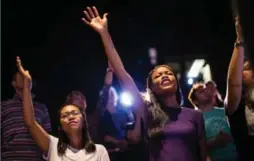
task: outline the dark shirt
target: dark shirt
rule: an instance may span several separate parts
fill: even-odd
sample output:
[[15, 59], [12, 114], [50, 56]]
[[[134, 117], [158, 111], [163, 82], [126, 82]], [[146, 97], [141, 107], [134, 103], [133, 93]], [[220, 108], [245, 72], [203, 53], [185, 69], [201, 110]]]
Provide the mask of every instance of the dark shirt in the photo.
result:
[[[29, 161], [27, 160], [36, 161], [42, 161], [42, 152], [33, 139], [24, 123], [22, 106], [22, 102], [21, 98], [16, 94], [12, 99], [5, 101], [1, 103], [1, 141], [2, 145], [1, 150], [1, 156], [2, 160], [7, 161]], [[48, 113], [48, 110], [46, 106], [37, 102], [34, 102], [34, 111], [35, 117], [37, 121], [47, 132], [51, 132], [51, 125]]]
[[231, 132], [237, 149], [240, 159], [240, 161], [254, 161], [254, 136], [252, 136], [248, 135], [248, 131], [246, 119], [245, 114], [245, 104], [243, 100], [242, 100], [238, 107], [238, 108], [233, 114], [229, 115], [227, 113], [229, 122], [231, 128]]
[[104, 85], [104, 86], [101, 91], [100, 90], [98, 102], [95, 110], [91, 114], [87, 115], [87, 120], [89, 128], [89, 132], [93, 141], [93, 142], [101, 144], [103, 141], [102, 137], [101, 136], [100, 131], [98, 127], [100, 127], [100, 124], [102, 116], [105, 111], [105, 107], [107, 103], [109, 91], [110, 85]]
[[[126, 131], [127, 133], [126, 125], [128, 121], [128, 117], [126, 113], [125, 112], [121, 110], [117, 110], [115, 113], [111, 113], [106, 110], [103, 116], [102, 115], [100, 126], [101, 126], [100, 130], [101, 130], [100, 134], [101, 134], [103, 138], [108, 135], [118, 140], [124, 140], [126, 137]], [[110, 143], [104, 142], [104, 144], [108, 149], [112, 149], [116, 148], [114, 144]]]
[[104, 86], [100, 93], [98, 108], [99, 108], [101, 113], [100, 124], [100, 129], [99, 134], [100, 132], [102, 142], [103, 142], [107, 149], [108, 148], [115, 148], [115, 145], [111, 144], [113, 143], [108, 143], [104, 142], [104, 137], [107, 135], [113, 137], [118, 140], [124, 140], [126, 136], [126, 125], [128, 122], [128, 116], [126, 111], [118, 104], [116, 108], [116, 111], [112, 113], [109, 112], [106, 108], [108, 101], [109, 95], [110, 85], [104, 85]]
[[150, 161], [201, 161], [200, 147], [199, 142], [201, 137], [204, 137], [205, 130], [204, 129], [204, 122], [203, 117], [201, 112], [188, 108], [173, 108], [167, 107], [169, 108], [165, 108], [169, 116], [169, 120], [165, 127], [163, 128], [161, 136], [155, 138], [151, 138], [149, 141], [150, 157]]

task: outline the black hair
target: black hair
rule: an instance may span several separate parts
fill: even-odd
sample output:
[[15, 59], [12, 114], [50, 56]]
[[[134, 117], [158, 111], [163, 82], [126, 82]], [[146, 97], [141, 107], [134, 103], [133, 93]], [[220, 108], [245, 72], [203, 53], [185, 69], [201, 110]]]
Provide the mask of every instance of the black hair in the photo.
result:
[[[62, 105], [59, 111], [59, 121], [60, 119], [61, 111], [64, 107], [68, 105], [72, 105], [79, 108], [77, 109], [81, 110], [80, 111], [83, 117], [83, 122], [82, 135], [83, 145], [82, 145], [84, 149], [85, 149], [87, 153], [91, 153], [95, 151], [96, 150], [96, 146], [95, 145], [92, 141], [89, 134], [87, 121], [86, 116], [86, 115], [82, 109], [76, 105], [68, 103], [64, 103], [66, 104]], [[70, 144], [70, 141], [67, 135], [63, 130], [61, 126], [61, 124], [58, 132], [59, 140], [57, 146], [58, 153], [60, 156], [64, 155], [65, 152], [67, 148], [68, 144]]]
[[148, 135], [150, 138], [156, 136], [157, 136], [161, 133], [162, 129], [166, 124], [168, 120], [168, 115], [164, 112], [163, 108], [164, 106], [160, 99], [159, 100], [159, 95], [155, 93], [151, 90], [152, 88], [153, 83], [152, 80], [152, 75], [155, 70], [160, 67], [165, 67], [172, 71], [177, 81], [177, 88], [176, 95], [176, 99], [179, 105], [182, 106], [183, 104], [183, 99], [181, 90], [179, 82], [177, 77], [171, 68], [167, 65], [159, 65], [155, 67], [154, 68], [149, 74], [147, 80], [147, 89], [146, 93], [149, 95], [150, 101], [148, 101], [144, 99], [148, 107], [148, 112], [152, 115], [148, 115], [152, 118], [147, 119], [149, 120], [148, 127]]

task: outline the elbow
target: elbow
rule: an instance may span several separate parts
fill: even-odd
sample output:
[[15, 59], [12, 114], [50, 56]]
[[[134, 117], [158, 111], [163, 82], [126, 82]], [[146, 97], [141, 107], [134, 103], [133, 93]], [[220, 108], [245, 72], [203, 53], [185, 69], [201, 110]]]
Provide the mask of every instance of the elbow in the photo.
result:
[[236, 97], [232, 98], [231, 99], [227, 97], [224, 103], [224, 106], [226, 114], [231, 115], [238, 109], [238, 106], [240, 102], [240, 99]]

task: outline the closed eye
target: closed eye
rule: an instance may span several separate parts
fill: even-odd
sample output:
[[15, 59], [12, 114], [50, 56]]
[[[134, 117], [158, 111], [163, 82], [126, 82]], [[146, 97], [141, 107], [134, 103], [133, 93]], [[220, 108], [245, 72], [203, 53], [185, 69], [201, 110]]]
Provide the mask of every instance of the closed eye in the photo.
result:
[[157, 75], [156, 74], [155, 79], [160, 77], [160, 75]]

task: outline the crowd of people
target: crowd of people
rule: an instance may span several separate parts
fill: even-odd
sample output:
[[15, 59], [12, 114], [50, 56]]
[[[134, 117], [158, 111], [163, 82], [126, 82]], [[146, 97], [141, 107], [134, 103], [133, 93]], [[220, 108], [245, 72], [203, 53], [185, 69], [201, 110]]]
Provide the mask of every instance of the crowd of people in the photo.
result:
[[[140, 92], [131, 76], [126, 70], [109, 34], [106, 13], [101, 17], [95, 7], [89, 7], [84, 11], [85, 17], [81, 19], [99, 34], [103, 43], [108, 61], [108, 67], [105, 74], [104, 85], [100, 93], [97, 107], [93, 114], [87, 116], [86, 111], [87, 104], [85, 96], [80, 91], [73, 91], [67, 96], [66, 100], [59, 109], [59, 131], [58, 136], [51, 136], [51, 125], [47, 107], [43, 104], [36, 102], [32, 93], [32, 78], [28, 70], [24, 69], [20, 58], [15, 59], [18, 72], [13, 76], [12, 85], [16, 92], [12, 99], [1, 102], [1, 152], [1, 159], [5, 161], [25, 161], [29, 160], [38, 161], [46, 160], [53, 161], [133, 161], [137, 160], [162, 161], [254, 161], [254, 101], [253, 97], [254, 83], [254, 70], [249, 61], [244, 55], [244, 40], [241, 29], [239, 17], [235, 18], [236, 33], [237, 37], [234, 46], [233, 52], [229, 66], [227, 80], [227, 91], [223, 99], [214, 81], [195, 83], [189, 93], [188, 98], [194, 108], [184, 107], [180, 84], [172, 68], [166, 65], [158, 65], [148, 74], [145, 92]], [[117, 77], [122, 89], [130, 93], [135, 100], [130, 112], [120, 106], [117, 93], [112, 85], [113, 73]]]

